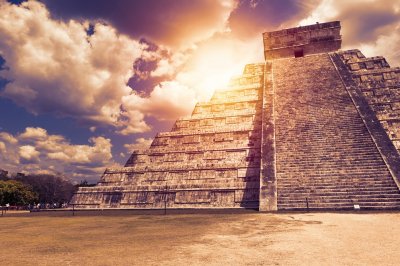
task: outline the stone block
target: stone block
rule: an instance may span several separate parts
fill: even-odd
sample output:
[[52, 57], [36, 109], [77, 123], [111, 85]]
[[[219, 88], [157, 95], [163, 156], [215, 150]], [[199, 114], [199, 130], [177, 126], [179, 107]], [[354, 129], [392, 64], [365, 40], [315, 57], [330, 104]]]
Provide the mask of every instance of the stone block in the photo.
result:
[[211, 201], [211, 192], [209, 191], [178, 191], [175, 198], [175, 202], [181, 204], [200, 203], [210, 203]]

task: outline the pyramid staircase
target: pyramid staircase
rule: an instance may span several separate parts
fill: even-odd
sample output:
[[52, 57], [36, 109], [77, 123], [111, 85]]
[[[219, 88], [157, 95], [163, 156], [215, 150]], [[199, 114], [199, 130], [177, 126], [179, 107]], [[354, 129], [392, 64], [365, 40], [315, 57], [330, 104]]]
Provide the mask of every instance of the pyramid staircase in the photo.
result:
[[400, 195], [399, 190], [387, 166], [375, 144], [364, 122], [360, 116], [335, 67], [328, 53], [301, 57], [276, 60], [273, 63], [274, 85], [276, 94], [276, 116], [275, 120], [276, 146], [277, 202], [278, 210], [311, 209], [353, 209], [354, 205], [358, 205], [363, 209], [392, 209], [400, 207]]

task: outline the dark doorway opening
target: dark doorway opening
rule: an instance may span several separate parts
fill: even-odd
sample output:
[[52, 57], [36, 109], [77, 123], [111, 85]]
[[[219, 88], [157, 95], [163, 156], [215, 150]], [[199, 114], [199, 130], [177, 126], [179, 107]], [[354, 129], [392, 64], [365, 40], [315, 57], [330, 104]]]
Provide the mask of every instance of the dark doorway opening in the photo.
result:
[[110, 206], [111, 208], [115, 208], [119, 207], [122, 197], [122, 192], [113, 192], [111, 193], [105, 193], [104, 196], [103, 200], [105, 204]]
[[296, 58], [305, 56], [304, 55], [304, 53], [303, 49], [296, 49], [294, 52], [295, 59]]

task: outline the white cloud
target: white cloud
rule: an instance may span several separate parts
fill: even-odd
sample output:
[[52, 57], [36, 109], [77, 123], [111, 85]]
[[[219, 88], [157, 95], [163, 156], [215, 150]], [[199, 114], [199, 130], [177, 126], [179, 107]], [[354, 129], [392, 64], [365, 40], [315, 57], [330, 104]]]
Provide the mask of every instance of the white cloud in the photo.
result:
[[400, 24], [399, 22], [392, 32], [386, 35], [380, 35], [376, 41], [363, 44], [361, 44], [360, 49], [364, 55], [370, 57], [380, 55], [384, 55], [387, 60], [391, 66], [400, 66]]
[[125, 144], [124, 146], [129, 154], [132, 153], [133, 150], [138, 150], [145, 149], [149, 148], [153, 140], [154, 139], [148, 138], [137, 138], [135, 141], [135, 143], [129, 144]]
[[[145, 61], [149, 54], [145, 50], [147, 46], [118, 33], [112, 26], [95, 23], [95, 31], [93, 35], [87, 35], [88, 22], [80, 22], [72, 20], [66, 23], [52, 19], [44, 5], [35, 1], [24, 2], [19, 6], [2, 1], [0, 7], [0, 53], [6, 61], [7, 69], [0, 72], [1, 76], [10, 81], [0, 95], [11, 99], [16, 103], [35, 114], [50, 113], [100, 125], [110, 125], [119, 126], [120, 104], [123, 96], [129, 95], [131, 89], [126, 85], [129, 79], [133, 74], [132, 65], [134, 60], [142, 57]], [[138, 121], [138, 130], [143, 130], [142, 121]]]
[[384, 56], [392, 66], [400, 65], [400, 47], [399, 43], [400, 37], [400, 2], [397, 0], [355, 0], [351, 1], [343, 0], [322, 0], [316, 8], [312, 11], [310, 15], [299, 22], [299, 25], [304, 25], [313, 24], [317, 22], [325, 22], [335, 20], [340, 20], [342, 27], [343, 43], [342, 47], [344, 50], [349, 49], [359, 49], [367, 56]]
[[188, 59], [188, 55], [183, 52], [177, 51], [179, 52], [172, 53], [171, 57], [165, 58], [160, 58], [157, 64], [157, 68], [155, 70], [151, 72], [151, 76], [155, 77], [166, 76], [171, 76], [175, 74], [176, 74], [177, 69], [183, 65], [187, 60]]
[[0, 153], [2, 156], [6, 156], [6, 147], [5, 143], [0, 141]]
[[43, 139], [47, 137], [47, 132], [45, 129], [37, 127], [36, 128], [32, 127], [27, 127], [24, 133], [22, 133], [19, 137], [22, 139], [30, 139], [39, 140]]
[[82, 145], [76, 145], [72, 144], [61, 135], [54, 135], [48, 134], [46, 130], [42, 128], [32, 128], [28, 127], [21, 133], [14, 136], [5, 132], [0, 132], [0, 138], [13, 139], [13, 141], [0, 141], [0, 163], [1, 167], [13, 172], [21, 172], [37, 173], [45, 171], [51, 173], [63, 173], [69, 176], [77, 179], [82, 178], [97, 180], [104, 169], [117, 164], [113, 160], [111, 151], [112, 145], [110, 139], [102, 137], [94, 137], [89, 139], [89, 144]]
[[[221, 89], [228, 85], [230, 79], [234, 76], [242, 73], [244, 67], [246, 63], [262, 62], [263, 58], [262, 39], [260, 38], [249, 40], [245, 42], [231, 37], [229, 34], [222, 33], [216, 35], [209, 39], [188, 50], [182, 51], [177, 51], [168, 58], [159, 61], [156, 69], [149, 74], [152, 76], [169, 76], [169, 78], [157, 84], [146, 98], [135, 92], [131, 94], [123, 97], [122, 104], [124, 110], [123, 117], [126, 113], [126, 117], [123, 121], [127, 126], [119, 133], [128, 134], [137, 132], [139, 121], [143, 121], [145, 117], [154, 117], [160, 120], [174, 120], [181, 116], [190, 114], [192, 111], [197, 101], [204, 101], [208, 100], [216, 89]], [[142, 131], [146, 130], [146, 124], [143, 123]], [[136, 127], [130, 128], [131, 124], [137, 125]], [[258, 51], [251, 54], [247, 51]]]
[[338, 14], [338, 8], [335, 4], [335, 0], [322, 0], [320, 3], [312, 12], [308, 17], [304, 19], [299, 22], [299, 25], [303, 26], [307, 25], [314, 24], [317, 22], [327, 22], [334, 19]]
[[8, 143], [15, 144], [19, 141], [18, 140], [10, 134], [5, 132], [0, 132], [0, 139], [1, 139]]
[[[191, 42], [178, 48], [162, 47], [157, 51], [146, 50], [148, 46], [119, 33], [111, 26], [95, 23], [94, 34], [89, 36], [86, 31], [89, 25], [88, 21], [81, 22], [74, 20], [64, 22], [52, 19], [44, 4], [33, 1], [24, 2], [19, 6], [4, 2], [0, 3], [0, 52], [5, 59], [9, 70], [0, 72], [4, 78], [11, 81], [0, 94], [3, 97], [8, 97], [34, 114], [48, 113], [71, 117], [77, 120], [90, 123], [92, 132], [99, 126], [111, 125], [117, 128], [117, 132], [125, 135], [150, 131], [151, 127], [146, 121], [146, 117], [154, 117], [160, 120], [174, 120], [180, 116], [190, 113], [196, 101], [207, 100], [215, 89], [226, 85], [232, 74], [239, 74], [245, 64], [255, 57], [262, 58], [262, 40], [243, 42], [222, 34], [227, 33], [227, 23], [230, 13], [238, 4], [229, 0], [218, 3], [224, 8], [216, 23], [205, 23], [209, 26]], [[133, 91], [126, 85], [130, 77], [135, 74], [132, 67], [134, 61], [140, 58], [145, 61], [157, 60], [157, 68], [150, 73], [150, 77], [161, 77], [165, 79], [153, 88], [146, 88], [150, 92], [148, 97]], [[259, 54], [247, 52], [254, 49], [256, 42]]]
[[[181, 115], [186, 114], [192, 110], [196, 101], [196, 95], [193, 90], [177, 82], [166, 81], [161, 83], [154, 88], [149, 97], [144, 98], [136, 94], [132, 94], [123, 98], [123, 106], [130, 112], [135, 112], [139, 111], [142, 114], [155, 117], [160, 120], [171, 120], [176, 118]], [[134, 117], [131, 113], [130, 117]]]
[[19, 146], [19, 154], [21, 158], [27, 161], [30, 161], [37, 162], [39, 159], [40, 152], [37, 151], [34, 146], [29, 145]]

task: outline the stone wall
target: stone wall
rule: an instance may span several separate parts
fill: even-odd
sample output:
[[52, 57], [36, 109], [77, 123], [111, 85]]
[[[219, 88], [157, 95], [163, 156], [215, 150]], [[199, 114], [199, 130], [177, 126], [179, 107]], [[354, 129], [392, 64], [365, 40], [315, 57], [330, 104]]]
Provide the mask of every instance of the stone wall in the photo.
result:
[[294, 57], [297, 52], [301, 56], [312, 54], [331, 52], [338, 50], [341, 46], [341, 38], [340, 31], [341, 27], [339, 21], [323, 23], [300, 27], [264, 33], [263, 35], [264, 47], [264, 55], [266, 60], [271, 60], [281, 58]]
[[342, 60], [347, 66], [352, 73], [354, 80], [363, 93], [369, 104], [375, 112], [378, 119], [400, 154], [400, 67], [391, 68], [384, 57], [375, 57], [367, 58], [358, 50], [341, 51], [339, 54]]

